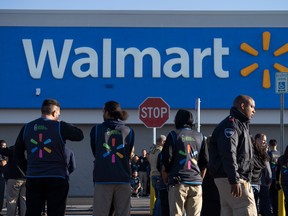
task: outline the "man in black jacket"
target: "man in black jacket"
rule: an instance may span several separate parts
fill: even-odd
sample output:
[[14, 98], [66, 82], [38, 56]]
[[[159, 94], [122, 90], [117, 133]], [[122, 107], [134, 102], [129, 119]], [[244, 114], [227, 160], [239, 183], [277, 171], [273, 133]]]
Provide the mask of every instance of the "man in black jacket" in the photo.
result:
[[244, 95], [240, 95], [235, 98], [232, 109], [230, 111], [230, 115], [223, 120], [214, 130], [211, 139], [211, 144], [209, 147], [209, 168], [215, 179], [215, 183], [219, 191], [221, 206], [221, 215], [229, 215], [238, 216], [247, 215], [252, 216], [257, 215], [256, 207], [252, 189], [250, 184], [253, 166], [253, 149], [249, 129], [249, 122], [253, 117], [255, 113], [255, 102], [250, 96]]

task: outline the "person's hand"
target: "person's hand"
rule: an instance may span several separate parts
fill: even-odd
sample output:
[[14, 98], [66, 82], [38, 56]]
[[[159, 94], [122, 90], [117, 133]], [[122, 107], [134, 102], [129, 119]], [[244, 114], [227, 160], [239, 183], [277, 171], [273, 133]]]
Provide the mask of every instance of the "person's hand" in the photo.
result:
[[7, 162], [6, 160], [2, 160], [1, 162], [1, 166], [4, 166], [2, 167], [6, 166]]
[[238, 198], [236, 197], [240, 197], [242, 196], [242, 192], [241, 185], [240, 183], [236, 184], [232, 184], [231, 187], [231, 194], [232, 196]]
[[278, 191], [281, 190], [281, 186], [279, 182], [276, 182], [275, 186]]

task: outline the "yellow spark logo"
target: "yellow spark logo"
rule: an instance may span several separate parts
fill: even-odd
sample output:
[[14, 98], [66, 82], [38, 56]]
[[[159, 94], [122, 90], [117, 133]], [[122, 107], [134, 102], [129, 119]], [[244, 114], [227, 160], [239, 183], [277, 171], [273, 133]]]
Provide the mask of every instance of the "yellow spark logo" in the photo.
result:
[[[268, 69], [264, 69], [263, 73], [262, 84], [263, 88], [267, 89], [271, 87], [270, 75], [270, 71]], [[268, 51], [269, 49], [271, 36], [270, 32], [263, 32], [262, 37], [262, 43], [263, 51]], [[241, 50], [253, 56], [258, 56], [259, 52], [247, 43], [242, 43], [240, 47]], [[245, 77], [252, 73], [253, 72], [259, 67], [258, 63], [254, 63], [246, 67], [241, 70], [241, 75]], [[276, 50], [273, 54], [277, 57], [284, 54], [288, 52], [288, 43], [286, 43], [286, 44]], [[288, 72], [288, 68], [278, 63], [274, 63], [273, 67], [278, 71], [281, 72]]]

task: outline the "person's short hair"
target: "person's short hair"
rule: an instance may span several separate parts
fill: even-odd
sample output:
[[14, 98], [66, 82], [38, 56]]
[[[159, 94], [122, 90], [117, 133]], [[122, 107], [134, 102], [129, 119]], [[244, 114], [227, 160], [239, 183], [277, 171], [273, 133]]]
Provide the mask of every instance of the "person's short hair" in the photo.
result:
[[176, 129], [180, 129], [184, 127], [188, 127], [192, 128], [193, 126], [193, 115], [190, 111], [182, 109], [181, 109], [177, 111], [174, 122], [175, 122], [175, 125]]
[[47, 115], [52, 114], [54, 110], [54, 106], [60, 107], [60, 103], [57, 100], [53, 99], [45, 99], [42, 104], [41, 111], [42, 114], [46, 114]]
[[272, 146], [277, 146], [277, 140], [275, 139], [270, 139], [269, 141], [269, 145]]
[[104, 111], [107, 111], [111, 117], [115, 119], [126, 120], [128, 118], [128, 114], [125, 110], [121, 110], [123, 109], [121, 108], [119, 103], [115, 101], [109, 101], [105, 103], [104, 107]]
[[156, 139], [156, 143], [161, 143], [161, 142], [166, 140], [166, 136], [164, 135], [158, 135], [160, 136]]
[[246, 95], [239, 95], [234, 99], [233, 104], [233, 106], [237, 108], [241, 108], [240, 107], [243, 102], [246, 106], [248, 104], [250, 100], [253, 100], [250, 96]]

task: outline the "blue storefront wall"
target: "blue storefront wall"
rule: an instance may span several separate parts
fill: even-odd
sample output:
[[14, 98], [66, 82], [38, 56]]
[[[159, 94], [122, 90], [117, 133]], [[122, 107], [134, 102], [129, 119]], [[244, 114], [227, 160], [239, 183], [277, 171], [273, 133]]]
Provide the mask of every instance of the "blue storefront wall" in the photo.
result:
[[[169, 104], [172, 109], [194, 107], [196, 98], [201, 98], [201, 108], [206, 109], [224, 109], [229, 108], [234, 97], [239, 94], [249, 94], [255, 99], [257, 109], [271, 109], [279, 107], [279, 96], [275, 92], [275, 72], [288, 72], [288, 44], [288, 28], [186, 28], [118, 27], [0, 27], [0, 108], [38, 108], [44, 98], [55, 98], [59, 100], [63, 108], [101, 108], [107, 100], [117, 100], [126, 108], [136, 109], [146, 97], [161, 97]], [[240, 71], [246, 68], [244, 77]]]

